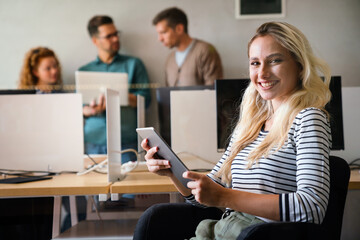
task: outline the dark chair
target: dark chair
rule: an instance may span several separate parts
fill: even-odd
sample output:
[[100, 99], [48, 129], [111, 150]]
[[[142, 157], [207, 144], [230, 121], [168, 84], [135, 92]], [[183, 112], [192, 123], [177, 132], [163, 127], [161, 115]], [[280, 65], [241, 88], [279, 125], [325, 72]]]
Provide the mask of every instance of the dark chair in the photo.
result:
[[350, 169], [346, 161], [339, 157], [334, 156], [330, 156], [330, 194], [327, 212], [323, 221], [322, 224], [302, 223], [269, 223], [251, 226], [244, 230], [238, 238], [238, 240], [269, 239], [336, 239], [340, 239], [342, 226], [342, 222], [350, 174]]
[[[264, 239], [269, 240], [274, 239], [278, 240], [285, 239], [302, 239], [340, 239], [341, 233], [343, 215], [348, 186], [350, 175], [350, 170], [346, 161], [341, 158], [334, 156], [330, 156], [330, 194], [327, 212], [322, 224], [287, 222], [280, 222], [256, 224], [247, 228], [238, 236], [237, 240], [253, 240]], [[221, 216], [221, 210], [214, 208], [203, 209], [187, 204], [164, 204], [153, 206], [146, 210], [139, 220], [135, 230], [134, 240], [145, 239], [188, 239], [194, 235], [197, 224], [204, 219], [219, 219]]]

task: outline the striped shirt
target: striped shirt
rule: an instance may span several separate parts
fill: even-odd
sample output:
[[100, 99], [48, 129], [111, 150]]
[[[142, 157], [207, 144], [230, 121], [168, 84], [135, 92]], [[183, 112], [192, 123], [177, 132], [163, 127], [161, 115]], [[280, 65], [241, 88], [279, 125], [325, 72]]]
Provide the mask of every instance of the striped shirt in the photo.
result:
[[[324, 217], [327, 207], [328, 202], [330, 185], [329, 166], [329, 157], [331, 142], [331, 135], [330, 126], [326, 114], [321, 110], [314, 108], [307, 108], [298, 113], [288, 133], [288, 140], [279, 151], [271, 154], [266, 158], [262, 157], [258, 163], [247, 169], [247, 162], [246, 158], [250, 152], [260, 144], [269, 133], [262, 130], [259, 134], [256, 140], [239, 152], [233, 161], [231, 168], [232, 178], [232, 189], [262, 194], [279, 194], [280, 217], [280, 221], [321, 223]], [[229, 155], [230, 150], [233, 139], [232, 139], [222, 158], [208, 175], [214, 181], [226, 187], [221, 180], [216, 174]], [[186, 197], [188, 202], [198, 205], [193, 195]]]

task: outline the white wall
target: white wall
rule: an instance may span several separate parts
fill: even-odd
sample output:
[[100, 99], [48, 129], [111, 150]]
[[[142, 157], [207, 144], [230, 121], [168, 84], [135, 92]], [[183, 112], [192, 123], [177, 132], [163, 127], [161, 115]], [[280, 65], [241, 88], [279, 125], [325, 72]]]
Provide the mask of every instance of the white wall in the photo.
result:
[[[158, 42], [155, 30], [151, 23], [152, 19], [157, 12], [167, 7], [177, 6], [185, 10], [189, 19], [189, 28], [191, 36], [207, 40], [216, 46], [222, 58], [225, 71], [225, 77], [234, 78], [247, 75], [247, 63], [246, 48], [247, 42], [257, 27], [266, 20], [237, 20], [234, 16], [234, 0], [151, 0], [108, 0], [104, 1], [96, 0], [14, 0], [10, 1], [0, 0], [0, 52], [2, 56], [0, 62], [0, 88], [15, 88], [25, 52], [34, 46], [45, 45], [55, 50], [59, 57], [63, 66], [63, 72], [65, 83], [74, 84], [74, 71], [80, 66], [95, 58], [96, 52], [89, 39], [86, 29], [87, 22], [94, 14], [107, 14], [113, 17], [116, 25], [123, 33], [121, 38], [122, 44], [121, 52], [137, 56], [143, 60], [148, 70], [152, 82], [164, 84], [163, 64], [169, 51]], [[327, 61], [333, 69], [333, 73], [343, 76], [343, 86], [359, 86], [360, 67], [360, 29], [358, 24], [360, 20], [360, 0], [287, 0], [286, 15], [285, 19], [274, 19], [288, 22], [297, 26], [306, 34], [313, 45], [315, 51]]]
[[[164, 86], [164, 61], [170, 51], [158, 42], [155, 30], [151, 23], [154, 16], [161, 10], [167, 7], [176, 6], [181, 8], [187, 13], [189, 20], [189, 31], [191, 36], [206, 40], [215, 45], [222, 58], [226, 78], [247, 77], [248, 62], [246, 51], [247, 42], [259, 25], [267, 20], [235, 20], [234, 8], [235, 4], [234, 0], [110, 0], [103, 1], [97, 0], [10, 0], [0, 0], [0, 88], [16, 88], [24, 55], [30, 48], [41, 45], [52, 48], [57, 54], [62, 64], [64, 83], [74, 85], [74, 71], [82, 65], [94, 59], [97, 51], [89, 39], [86, 27], [88, 21], [94, 14], [106, 14], [112, 16], [118, 29], [122, 30], [121, 43], [121, 53], [133, 55], [142, 58], [147, 68], [151, 82]], [[315, 51], [328, 62], [332, 69], [334, 75], [341, 75], [343, 79], [343, 86], [360, 86], [360, 70], [359, 66], [360, 58], [360, 29], [358, 24], [360, 20], [360, 0], [286, 0], [286, 17], [282, 19], [270, 19], [286, 21], [300, 28], [308, 37], [312, 44]], [[157, 126], [155, 100], [149, 109], [155, 113], [148, 116], [147, 124]]]

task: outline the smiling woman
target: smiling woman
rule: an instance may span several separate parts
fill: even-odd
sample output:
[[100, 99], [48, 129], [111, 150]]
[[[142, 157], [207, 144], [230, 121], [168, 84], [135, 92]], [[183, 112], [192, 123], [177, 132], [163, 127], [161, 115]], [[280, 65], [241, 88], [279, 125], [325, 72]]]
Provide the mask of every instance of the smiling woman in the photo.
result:
[[[296, 89], [299, 82], [299, 73], [300, 71], [299, 66], [294, 59], [290, 52], [279, 43], [270, 35], [266, 35], [255, 39], [252, 43], [249, 52], [250, 62], [249, 66], [250, 78], [256, 89], [264, 100], [271, 100], [274, 111], [274, 113], [284, 100]], [[267, 131], [271, 126], [266, 126]]]
[[[232, 134], [230, 143], [223, 156], [207, 176], [191, 171], [184, 172], [183, 177], [190, 180], [185, 187], [180, 184], [169, 169], [171, 165], [167, 160], [156, 158], [157, 146], [149, 147], [146, 138], [141, 145], [147, 152], [145, 157], [149, 171], [170, 177], [177, 188], [187, 201], [193, 204], [193, 209], [186, 210], [190, 217], [179, 220], [177, 215], [177, 222], [186, 222], [196, 219], [192, 226], [187, 226], [189, 231], [181, 239], [195, 237], [190, 239], [236, 239], [242, 230], [253, 224], [274, 221], [321, 223], [324, 219], [329, 197], [329, 159], [331, 140], [329, 118], [324, 106], [330, 100], [329, 79], [330, 75], [327, 65], [313, 55], [310, 45], [305, 36], [296, 28], [290, 24], [278, 22], [268, 22], [260, 26], [248, 45], [249, 66], [251, 82], [245, 91], [240, 109], [240, 118]], [[160, 207], [155, 206], [146, 211], [139, 221], [133, 239], [145, 239], [144, 234], [151, 239], [176, 239], [172, 236], [180, 234], [170, 224], [165, 216], [166, 224], [156, 217], [167, 212], [171, 212], [172, 206]], [[227, 208], [220, 220], [212, 220], [213, 216], [199, 222], [200, 216], [195, 209], [209, 206]], [[168, 226], [164, 232], [148, 236], [152, 230], [145, 223], [152, 217], [156, 218], [156, 226]], [[325, 75], [325, 82], [318, 76], [318, 71]], [[175, 224], [175, 228], [184, 229]], [[193, 225], [198, 225], [195, 230]]]
[[36, 89], [42, 92], [57, 92], [61, 91], [62, 87], [61, 68], [60, 63], [57, 57], [54, 52], [50, 49], [45, 47], [38, 47], [30, 50], [25, 56], [24, 63], [21, 72], [19, 84], [19, 89]]

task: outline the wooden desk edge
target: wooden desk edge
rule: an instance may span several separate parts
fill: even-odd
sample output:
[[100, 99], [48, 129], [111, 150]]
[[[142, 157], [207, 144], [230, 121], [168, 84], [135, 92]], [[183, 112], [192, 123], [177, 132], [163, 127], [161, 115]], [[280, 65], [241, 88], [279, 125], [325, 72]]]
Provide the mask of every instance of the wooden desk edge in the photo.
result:
[[178, 192], [178, 191], [174, 185], [156, 185], [150, 186], [150, 187], [146, 185], [132, 186], [127, 186], [111, 185], [110, 188], [110, 193], [116, 193], [123, 194], [127, 193], [132, 194], [151, 193], [161, 193]]
[[356, 170], [352, 170], [351, 172], [348, 188], [350, 190], [360, 190], [360, 174], [359, 169], [354, 169]]
[[83, 190], [81, 187], [72, 189], [66, 188], [50, 188], [52, 189], [46, 188], [47, 189], [41, 188], [30, 188], [26, 189], [22, 188], [16, 189], [2, 189], [0, 192], [0, 198], [13, 197], [25, 197], [58, 196], [81, 195], [87, 195], [108, 194], [110, 191], [110, 184], [106, 186], [92, 187], [90, 191], [90, 189]]

